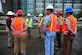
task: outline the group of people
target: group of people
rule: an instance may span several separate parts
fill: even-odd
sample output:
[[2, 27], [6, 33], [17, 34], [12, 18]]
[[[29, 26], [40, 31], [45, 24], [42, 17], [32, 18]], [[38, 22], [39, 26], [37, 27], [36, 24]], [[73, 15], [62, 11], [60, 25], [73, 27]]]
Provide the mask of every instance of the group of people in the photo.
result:
[[[54, 55], [54, 50], [55, 40], [54, 42], [55, 37], [57, 37], [58, 45], [58, 50], [59, 48], [62, 52], [62, 55], [70, 55], [71, 53], [72, 46], [73, 40], [77, 32], [77, 19], [73, 16], [73, 12], [74, 12], [72, 7], [70, 7], [70, 6], [65, 9], [65, 11], [67, 18], [63, 18], [62, 15], [62, 10], [57, 10], [56, 15], [53, 14], [54, 9], [52, 5], [48, 5], [46, 8], [46, 16], [47, 17], [43, 18], [43, 14], [39, 14], [39, 19], [37, 23], [38, 24], [39, 32], [40, 37], [38, 38], [44, 39], [44, 45], [45, 51], [45, 55]], [[8, 33], [8, 46], [9, 48], [13, 46], [14, 44], [14, 55], [18, 55], [20, 51], [21, 55], [26, 55], [26, 38], [27, 40], [26, 36], [28, 36], [28, 38], [32, 38], [32, 34], [33, 20], [31, 17], [31, 15], [32, 14], [28, 13], [26, 19], [23, 18], [23, 12], [20, 8], [16, 13], [16, 14], [11, 11], [8, 11], [7, 15], [6, 24], [7, 29]], [[63, 42], [62, 44], [61, 37], [62, 39], [61, 35], [63, 35]]]
[[[56, 37], [58, 45], [58, 48], [55, 48], [62, 51], [62, 55], [71, 55], [72, 45], [73, 44], [73, 40], [77, 33], [77, 19], [73, 16], [73, 12], [74, 12], [73, 8], [69, 6], [65, 9], [66, 17], [67, 18], [62, 17], [62, 10], [58, 10], [56, 11], [56, 15], [53, 14], [54, 12], [53, 13], [54, 9], [52, 5], [48, 5], [46, 8], [46, 12], [47, 16], [45, 18], [41, 17], [44, 15], [41, 14], [39, 15], [40, 19], [38, 20], [38, 24], [40, 36], [40, 38], [44, 39], [45, 47], [45, 55], [54, 55], [54, 48], [55, 50], [54, 45], [55, 45], [54, 42], [55, 42], [54, 39]], [[63, 35], [63, 41], [62, 41], [61, 37], [62, 38]]]

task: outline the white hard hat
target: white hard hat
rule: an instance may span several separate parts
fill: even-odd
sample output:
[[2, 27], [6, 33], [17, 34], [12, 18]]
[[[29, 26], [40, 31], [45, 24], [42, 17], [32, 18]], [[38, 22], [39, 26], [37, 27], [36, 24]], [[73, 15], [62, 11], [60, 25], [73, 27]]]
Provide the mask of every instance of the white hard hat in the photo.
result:
[[7, 14], [8, 15], [13, 15], [13, 12], [12, 11], [8, 11]]
[[43, 16], [43, 14], [39, 14], [39, 16]]
[[48, 9], [54, 9], [52, 5], [49, 5], [45, 8]]
[[28, 12], [27, 16], [31, 16], [30, 12], [29, 14]]

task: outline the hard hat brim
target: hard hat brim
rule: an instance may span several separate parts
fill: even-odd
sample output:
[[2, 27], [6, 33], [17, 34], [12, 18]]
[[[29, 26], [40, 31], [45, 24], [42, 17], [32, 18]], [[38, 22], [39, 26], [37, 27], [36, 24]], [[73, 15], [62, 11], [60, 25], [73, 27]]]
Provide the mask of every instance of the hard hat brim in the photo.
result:
[[66, 11], [66, 13], [70, 12], [74, 12], [74, 10], [70, 10], [72, 11]]

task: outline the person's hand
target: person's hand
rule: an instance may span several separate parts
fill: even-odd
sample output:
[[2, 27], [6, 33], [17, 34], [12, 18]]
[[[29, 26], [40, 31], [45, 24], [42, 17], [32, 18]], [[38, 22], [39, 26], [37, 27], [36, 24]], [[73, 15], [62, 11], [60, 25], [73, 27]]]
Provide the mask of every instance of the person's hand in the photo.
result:
[[37, 27], [40, 28], [40, 26]]
[[63, 35], [67, 35], [67, 32], [62, 32]]
[[45, 33], [42, 33], [42, 39], [44, 39]]
[[20, 31], [16, 31], [13, 33], [18, 34], [20, 33]]
[[42, 39], [44, 39], [44, 34], [42, 34]]
[[77, 35], [77, 33], [75, 32], [73, 32], [73, 35]]

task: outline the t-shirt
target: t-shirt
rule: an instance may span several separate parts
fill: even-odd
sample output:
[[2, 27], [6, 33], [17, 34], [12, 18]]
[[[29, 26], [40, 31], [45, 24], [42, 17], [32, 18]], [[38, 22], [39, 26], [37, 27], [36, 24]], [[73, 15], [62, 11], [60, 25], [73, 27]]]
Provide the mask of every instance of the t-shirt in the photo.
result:
[[58, 20], [58, 24], [61, 25], [62, 25], [62, 20]]
[[63, 17], [59, 17], [57, 20], [57, 21], [59, 25], [63, 25], [62, 19], [61, 18]]
[[9, 18], [6, 20], [6, 24], [9, 29], [10, 31], [11, 29], [11, 22], [12, 22], [11, 18]]
[[50, 23], [50, 17], [47, 15], [44, 19], [43, 24], [44, 24], [48, 25], [46, 24]]

